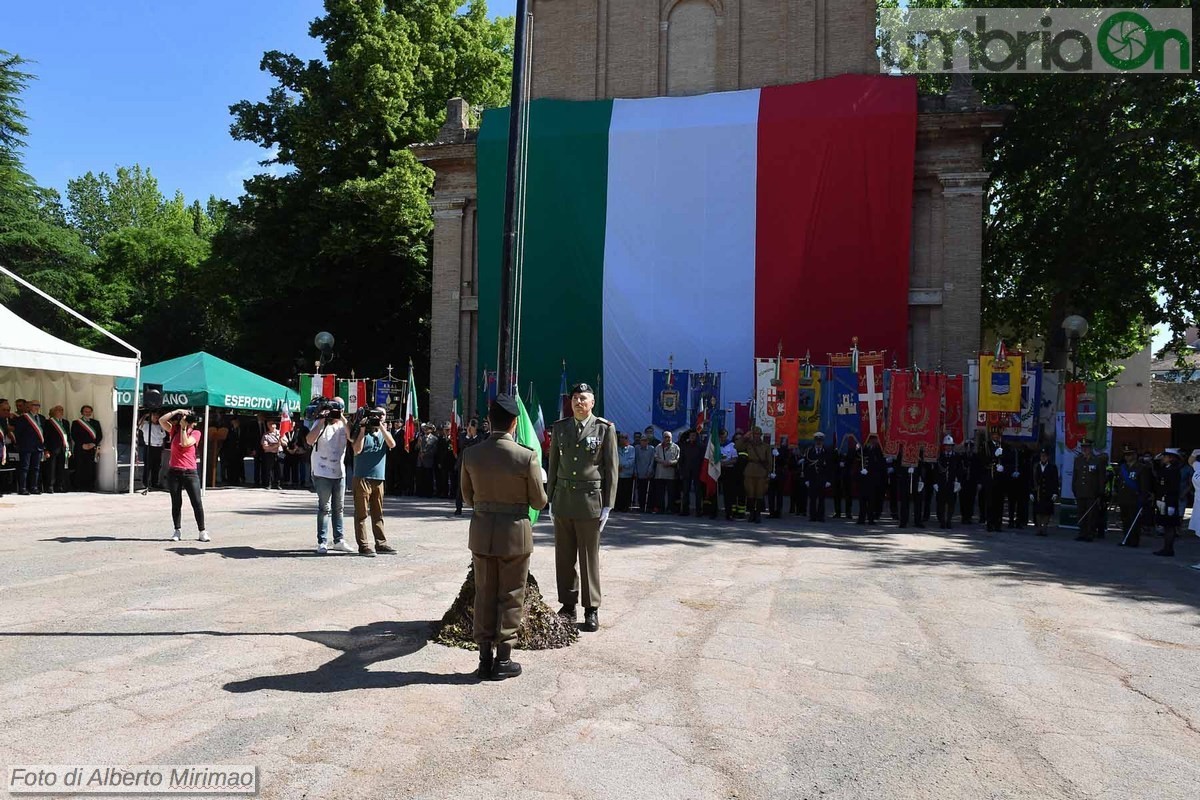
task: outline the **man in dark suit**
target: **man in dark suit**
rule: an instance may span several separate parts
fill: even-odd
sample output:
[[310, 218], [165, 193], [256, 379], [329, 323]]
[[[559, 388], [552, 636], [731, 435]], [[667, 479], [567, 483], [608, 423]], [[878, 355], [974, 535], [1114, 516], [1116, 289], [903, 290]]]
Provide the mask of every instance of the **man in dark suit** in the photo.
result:
[[25, 411], [16, 418], [14, 433], [17, 451], [21, 454], [18, 469], [18, 495], [42, 494], [40, 482], [41, 464], [44, 459], [46, 442], [45, 429], [45, 419], [40, 413], [40, 401], [30, 400], [25, 403]]
[[1047, 536], [1047, 527], [1053, 516], [1060, 489], [1060, 478], [1058, 469], [1051, 459], [1052, 450], [1048, 447], [1042, 447], [1039, 456], [1039, 461], [1032, 467], [1031, 480], [1034, 496], [1034, 512], [1037, 529], [1037, 536]]
[[877, 434], [871, 433], [859, 451], [857, 462], [854, 466], [859, 472], [859, 512], [857, 524], [875, 524], [880, 513], [883, 489], [887, 480], [887, 467]]
[[1009, 481], [1015, 469], [1015, 455], [1011, 447], [1004, 444], [1000, 428], [994, 428], [982, 455], [984, 464], [983, 474], [986, 497], [986, 527], [988, 532], [1000, 532], [1002, 528], [1004, 503], [1008, 493]]
[[934, 480], [936, 496], [936, 509], [940, 529], [951, 529], [956, 497], [961, 489], [962, 463], [959, 456], [954, 450], [955, 441], [952, 435], [947, 434], [942, 441], [942, 449], [934, 466]]
[[520, 625], [530, 557], [533, 547], [529, 508], [542, 509], [548, 502], [543, 486], [540, 453], [522, 446], [514, 440], [519, 409], [514, 397], [502, 394], [494, 400], [489, 410], [492, 432], [488, 439], [463, 450], [459, 485], [464, 503], [474, 509], [469, 528], [469, 542], [475, 575], [474, 636], [480, 651], [478, 675], [481, 679], [499, 681], [522, 674], [520, 664], [511, 660], [511, 647]]
[[825, 448], [825, 434], [819, 431], [814, 434], [814, 443], [805, 454], [803, 476], [807, 484], [808, 510], [809, 521], [818, 522], [825, 521], [826, 496], [832, 485], [834, 478], [834, 470], [830, 451]]

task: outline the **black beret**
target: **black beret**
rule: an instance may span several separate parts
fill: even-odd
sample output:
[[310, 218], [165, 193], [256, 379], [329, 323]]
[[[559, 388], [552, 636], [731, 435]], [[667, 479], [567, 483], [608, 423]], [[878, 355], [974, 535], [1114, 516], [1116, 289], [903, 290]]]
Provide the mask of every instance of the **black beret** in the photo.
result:
[[581, 393], [588, 393], [594, 395], [594, 391], [589, 384], [582, 382], [573, 386], [570, 390], [571, 396]]
[[506, 394], [499, 394], [493, 401], [493, 405], [502, 409], [509, 415], [513, 417], [519, 416], [519, 408], [516, 400], [513, 396]]

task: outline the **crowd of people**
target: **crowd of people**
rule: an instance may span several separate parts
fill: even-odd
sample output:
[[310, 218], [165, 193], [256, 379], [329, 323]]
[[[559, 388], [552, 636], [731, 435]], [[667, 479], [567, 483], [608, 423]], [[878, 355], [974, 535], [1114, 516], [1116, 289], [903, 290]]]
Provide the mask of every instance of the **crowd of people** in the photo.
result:
[[100, 421], [93, 418], [93, 408], [87, 404], [81, 407], [77, 418], [69, 420], [62, 404], [50, 408], [46, 416], [41, 413], [42, 406], [40, 400], [19, 398], [13, 403], [0, 397], [0, 496], [7, 491], [22, 495], [65, 493], [71, 491], [94, 491], [96, 487], [96, 462], [104, 434]]

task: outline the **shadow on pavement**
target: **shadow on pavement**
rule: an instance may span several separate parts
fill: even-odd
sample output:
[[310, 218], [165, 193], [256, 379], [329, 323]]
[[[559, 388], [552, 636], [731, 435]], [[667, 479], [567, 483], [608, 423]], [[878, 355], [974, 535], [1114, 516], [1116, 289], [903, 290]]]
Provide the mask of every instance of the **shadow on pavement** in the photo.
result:
[[171, 547], [166, 550], [182, 556], [209, 555], [217, 555], [229, 559], [284, 558], [293, 558], [312, 557], [323, 558], [357, 554], [335, 552], [325, 555], [319, 554], [314, 548], [276, 549], [267, 549], [248, 546], [225, 546], [221, 547]]
[[170, 541], [169, 537], [152, 537], [148, 538], [128, 537], [100, 536], [92, 535], [94, 536], [81, 536], [77, 537], [61, 536], [37, 540], [44, 542], [73, 543], [104, 542], [157, 542]]
[[286, 691], [304, 693], [323, 693], [365, 689], [391, 688], [420, 684], [458, 685], [478, 683], [479, 679], [472, 674], [437, 674], [420, 671], [369, 671], [369, 667], [374, 664], [411, 655], [425, 646], [435, 623], [426, 621], [378, 622], [356, 627], [347, 632], [320, 631], [295, 634], [343, 653], [313, 671], [265, 676], [227, 683], [223, 688], [231, 693], [245, 693], [264, 690]]

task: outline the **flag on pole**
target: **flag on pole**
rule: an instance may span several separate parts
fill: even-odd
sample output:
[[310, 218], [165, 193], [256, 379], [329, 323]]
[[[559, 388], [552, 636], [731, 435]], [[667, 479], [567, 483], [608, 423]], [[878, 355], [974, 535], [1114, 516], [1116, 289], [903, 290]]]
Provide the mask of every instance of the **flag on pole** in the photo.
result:
[[459, 433], [461, 425], [460, 410], [461, 406], [461, 375], [460, 364], [456, 363], [454, 374], [454, 383], [452, 407], [450, 421], [450, 442], [452, 450], [457, 457], [459, 453]]
[[303, 403], [319, 397], [331, 398], [335, 396], [336, 390], [336, 375], [324, 375], [319, 374], [301, 374], [300, 379], [300, 386], [299, 393]]
[[561, 418], [567, 418], [573, 416], [571, 404], [566, 365], [565, 359], [562, 363], [562, 370], [560, 380], [560, 394]]
[[530, 386], [528, 410], [530, 409], [534, 428], [538, 439], [541, 444], [541, 448], [543, 455], [548, 454], [549, 441], [549, 437], [542, 408], [533, 383], [531, 381]]
[[289, 411], [287, 398], [285, 397], [281, 402], [281, 412], [279, 432], [281, 436], [285, 436], [290, 432], [293, 427]]
[[[537, 453], [541, 452], [541, 444], [527, 410], [518, 393], [515, 397], [519, 409], [516, 436], [517, 443]], [[529, 517], [531, 524], [535, 524], [539, 516], [539, 510], [529, 507]]]
[[345, 402], [347, 414], [353, 414], [368, 404], [366, 381], [357, 379], [341, 380], [338, 395]]
[[408, 393], [406, 403], [406, 412], [404, 431], [404, 444], [407, 452], [412, 441], [416, 438], [419, 426], [419, 410], [412, 362], [410, 358], [408, 378]]
[[715, 498], [721, 473], [721, 453], [716, 425], [710, 425], [708, 431], [708, 438], [700, 478], [706, 487], [708, 495]]

